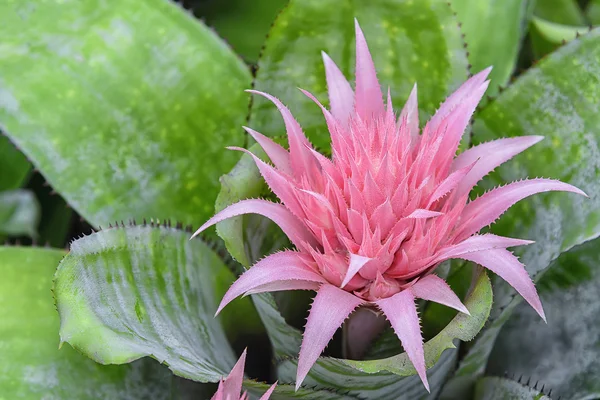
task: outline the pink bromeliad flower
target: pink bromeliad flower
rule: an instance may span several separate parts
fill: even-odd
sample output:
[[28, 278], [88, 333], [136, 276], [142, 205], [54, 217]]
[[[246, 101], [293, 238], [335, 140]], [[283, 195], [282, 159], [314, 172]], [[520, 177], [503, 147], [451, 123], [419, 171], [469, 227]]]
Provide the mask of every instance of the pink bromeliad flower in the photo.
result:
[[545, 320], [544, 312], [533, 283], [523, 266], [507, 248], [533, 243], [531, 241], [478, 233], [518, 201], [538, 192], [565, 191], [586, 195], [572, 185], [549, 179], [534, 179], [515, 182], [495, 189], [469, 202], [469, 192], [489, 172], [542, 139], [538, 136], [507, 138], [481, 144], [455, 156], [463, 133], [489, 82], [487, 69], [472, 77], [448, 98], [420, 132], [416, 86], [397, 119], [388, 93], [385, 105], [372, 59], [360, 27], [356, 23], [356, 82], [354, 90], [331, 59], [323, 53], [330, 104], [329, 111], [308, 92], [302, 91], [322, 109], [331, 136], [332, 158], [328, 158], [314, 150], [288, 109], [276, 98], [266, 93], [251, 91], [272, 101], [283, 116], [289, 141], [289, 151], [252, 129], [244, 128], [263, 147], [273, 166], [252, 155], [263, 177], [283, 204], [255, 199], [243, 200], [224, 209], [204, 224], [195, 234], [225, 219], [248, 213], [261, 214], [279, 224], [296, 249], [275, 253], [256, 263], [233, 284], [222, 300], [218, 311], [239, 295], [272, 291], [301, 289], [317, 291], [305, 329], [298, 365], [296, 386], [299, 386], [336, 331], [356, 308], [369, 307], [383, 313], [390, 322], [428, 391], [422, 336], [415, 300], [419, 298], [447, 305], [464, 313], [468, 311], [444, 280], [433, 273], [444, 260], [462, 259], [474, 262], [492, 271], [511, 284]]
[[[244, 368], [246, 357], [246, 351], [245, 349], [239, 359], [232, 369], [228, 377], [220, 381], [217, 390], [211, 399], [212, 400], [248, 400], [247, 392], [241, 393], [244, 374]], [[260, 399], [261, 400], [268, 400], [278, 384], [274, 383]]]

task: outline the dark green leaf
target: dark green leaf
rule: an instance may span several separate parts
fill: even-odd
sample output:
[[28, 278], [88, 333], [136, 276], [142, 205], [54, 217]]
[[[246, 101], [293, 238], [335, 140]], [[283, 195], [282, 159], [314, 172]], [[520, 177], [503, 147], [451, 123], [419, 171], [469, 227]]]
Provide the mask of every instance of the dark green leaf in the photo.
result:
[[[383, 88], [390, 87], [397, 106], [402, 106], [415, 82], [419, 87], [419, 104], [423, 120], [435, 110], [446, 95], [466, 79], [467, 69], [466, 55], [454, 15], [445, 0], [386, 0], [375, 2], [348, 0], [292, 0], [289, 5], [278, 17], [270, 32], [260, 59], [255, 84], [256, 88], [280, 98], [295, 115], [311, 140], [319, 148], [328, 148], [329, 137], [321, 111], [313, 102], [296, 89], [300, 87], [308, 90], [325, 103], [326, 97], [325, 75], [320, 52], [326, 50], [348, 79], [354, 71], [354, 31], [353, 18], [357, 17], [367, 39]], [[251, 110], [250, 123], [253, 128], [269, 136], [277, 136], [284, 133], [283, 122], [275, 107], [264, 99], [255, 97]]]
[[[302, 387], [297, 391], [295, 390], [295, 386], [290, 384], [278, 384], [270, 400], [304, 399], [309, 400], [350, 400], [357, 399], [356, 397], [344, 394], [344, 392], [338, 392], [330, 390], [306, 388]], [[244, 387], [250, 393], [260, 397], [272, 385], [248, 380], [244, 381]]]
[[200, 1], [193, 11], [204, 19], [208, 25], [214, 27], [219, 34], [228, 42], [237, 53], [241, 55], [249, 62], [256, 62], [269, 30], [279, 11], [287, 4], [289, 0], [256, 0], [252, 1], [242, 0], [220, 0], [218, 1]]
[[600, 24], [600, 0], [591, 0], [588, 4], [585, 14], [587, 18], [590, 23], [596, 25], [596, 24]]
[[[14, 147], [14, 145], [0, 132], [0, 191], [15, 189], [20, 187], [24, 182], [30, 170], [30, 164], [22, 153]], [[9, 101], [8, 97], [4, 100], [4, 95], [0, 86], [0, 109], [2, 109], [4, 102]]]
[[229, 372], [236, 359], [225, 337], [220, 320], [213, 317], [220, 299], [233, 280], [233, 276], [217, 255], [200, 240], [189, 241], [188, 233], [169, 228], [154, 228], [143, 226], [102, 231], [75, 241], [68, 256], [61, 262], [56, 275], [55, 291], [61, 322], [61, 339], [100, 363], [126, 363], [145, 356], [150, 356], [167, 364], [174, 373], [193, 380], [214, 382]]
[[37, 226], [40, 215], [40, 207], [33, 193], [27, 190], [18, 190], [0, 192], [0, 235], [17, 236], [26, 235], [32, 237], [37, 237]]
[[78, 1], [10, 1], [0, 3], [0, 77], [0, 126], [41, 171], [51, 185], [85, 218], [96, 226], [123, 219], [148, 217], [177, 220], [189, 223], [209, 218], [218, 188], [218, 177], [235, 163], [236, 154], [222, 150], [225, 145], [243, 145], [244, 137], [240, 128], [247, 110], [247, 95], [242, 91], [250, 85], [250, 74], [246, 67], [217, 36], [169, 0], [137, 0], [82, 0]]
[[56, 266], [64, 255], [64, 251], [35, 248], [0, 247], [0, 322], [0, 353], [3, 360], [0, 364], [0, 397], [7, 399], [39, 400], [84, 399], [145, 400], [171, 399], [171, 377], [169, 371], [154, 361], [139, 361], [126, 366], [102, 366], [79, 354], [67, 345], [58, 350], [59, 319], [53, 306], [51, 293], [52, 279]]
[[[596, 29], [579, 39], [575, 40], [549, 56], [521, 77], [480, 113], [473, 128], [475, 141], [482, 142], [506, 136], [543, 135], [546, 139], [507, 163], [485, 181], [487, 187], [528, 177], [544, 176], [559, 179], [581, 188], [591, 198], [561, 193], [551, 193], [535, 196], [519, 203], [506, 213], [494, 226], [493, 231], [506, 236], [531, 239], [537, 242], [521, 252], [521, 260], [535, 280], [562, 253], [575, 246], [597, 237], [600, 233], [600, 118], [598, 107], [600, 100], [600, 30]], [[498, 281], [494, 290], [494, 308], [491, 322], [477, 340], [462, 362], [452, 386], [461, 392], [449, 391], [451, 398], [463, 397], [466, 390], [471, 391], [476, 377], [482, 374], [496, 338], [502, 326], [521, 299], [504, 281]]]

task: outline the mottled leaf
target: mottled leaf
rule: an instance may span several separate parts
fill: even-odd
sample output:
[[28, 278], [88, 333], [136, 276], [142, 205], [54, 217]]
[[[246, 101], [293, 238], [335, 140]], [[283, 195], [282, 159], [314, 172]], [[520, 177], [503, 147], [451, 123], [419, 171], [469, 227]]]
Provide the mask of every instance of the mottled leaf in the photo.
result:
[[509, 379], [496, 377], [486, 377], [479, 380], [477, 383], [475, 395], [475, 400], [504, 400], [508, 399], [515, 400], [552, 400], [539, 390]]
[[37, 226], [40, 216], [40, 207], [37, 200], [31, 191], [18, 189], [15, 190], [0, 192], [0, 235], [17, 236], [26, 235], [32, 237], [37, 237]]
[[[300, 87], [310, 91], [325, 104], [327, 100], [324, 69], [320, 51], [327, 52], [347, 77], [353, 80], [354, 62], [354, 17], [358, 18], [367, 40], [382, 84], [386, 89], [389, 85], [397, 106], [401, 108], [415, 82], [419, 87], [419, 104], [423, 120], [435, 110], [446, 95], [466, 79], [467, 73], [466, 54], [454, 14], [445, 0], [386, 0], [375, 2], [368, 2], [352, 0], [292, 0], [278, 17], [271, 30], [260, 59], [255, 82], [256, 89], [267, 92], [281, 99], [295, 115], [314, 144], [320, 148], [327, 148], [329, 141], [325, 121], [319, 108], [309, 99], [296, 89]], [[277, 136], [285, 132], [282, 120], [274, 106], [264, 99], [256, 97], [253, 102], [250, 117], [250, 126], [266, 135]]]
[[218, 177], [235, 163], [236, 155], [222, 150], [227, 145], [240, 145], [245, 142], [241, 128], [247, 108], [247, 95], [242, 91], [250, 85], [250, 74], [246, 67], [216, 35], [172, 2], [163, 0], [136, 1], [132, 0], [66, 0], [45, 2], [31, 1], [5, 1], [0, 4], [0, 99], [0, 126], [41, 172], [52, 186], [86, 219], [96, 226], [123, 219], [149, 217], [178, 220], [189, 223], [207, 218], [213, 211], [212, 203], [218, 191]]
[[499, 86], [506, 85], [515, 68], [518, 55], [528, 22], [528, 15], [533, 2], [528, 0], [484, 0], [480, 1], [460, 0], [451, 0], [451, 7], [455, 10], [468, 46], [469, 56], [473, 71], [479, 71], [493, 65], [490, 76], [491, 82], [486, 94], [491, 96], [496, 94]]
[[189, 233], [169, 228], [156, 228], [144, 226], [113, 229], [99, 232], [73, 242], [70, 253], [60, 264], [56, 276], [55, 294], [61, 321], [60, 338], [98, 362], [122, 364], [148, 355], [167, 364], [175, 374], [198, 381], [213, 382], [228, 374], [235, 361], [234, 355], [225, 337], [220, 319], [212, 318], [223, 293], [233, 281], [233, 275], [214, 252], [199, 240], [189, 241]]
[[0, 357], [3, 361], [0, 365], [0, 397], [12, 400], [114, 399], [119, 400], [171, 399], [171, 373], [153, 360], [138, 361], [127, 366], [102, 366], [80, 354], [67, 345], [58, 350], [59, 319], [52, 302], [51, 286], [53, 274], [58, 263], [65, 256], [65, 251], [35, 248], [0, 247], [0, 321]]
[[597, 317], [600, 312], [600, 261], [599, 240], [594, 240], [577, 247], [560, 257], [543, 277], [538, 285], [541, 289], [541, 297], [548, 320], [547, 324], [535, 317], [535, 312], [523, 304], [519, 305], [510, 319], [501, 331], [490, 358], [488, 371], [497, 374], [507, 370], [518, 375], [524, 374], [534, 381], [539, 380], [553, 389], [554, 393], [568, 399], [597, 398], [600, 394], [600, 383], [597, 378], [600, 374], [600, 322]]
[[[531, 239], [537, 242], [520, 251], [521, 259], [530, 275], [537, 280], [542, 272], [562, 253], [575, 246], [597, 237], [600, 232], [600, 147], [598, 141], [600, 137], [600, 80], [600, 30], [596, 29], [579, 39], [575, 40], [549, 56], [522, 76], [479, 114], [473, 129], [475, 142], [483, 142], [505, 136], [543, 135], [546, 139], [501, 167], [485, 181], [484, 188], [528, 177], [544, 176], [559, 179], [581, 188], [591, 198], [561, 193], [552, 193], [537, 195], [514, 206], [493, 227], [493, 231], [505, 236]], [[500, 329], [521, 299], [504, 281], [497, 281], [494, 291], [494, 306], [490, 322], [465, 357], [449, 392], [449, 399], [464, 396], [464, 390], [471, 391], [475, 378], [483, 373], [490, 352]]]

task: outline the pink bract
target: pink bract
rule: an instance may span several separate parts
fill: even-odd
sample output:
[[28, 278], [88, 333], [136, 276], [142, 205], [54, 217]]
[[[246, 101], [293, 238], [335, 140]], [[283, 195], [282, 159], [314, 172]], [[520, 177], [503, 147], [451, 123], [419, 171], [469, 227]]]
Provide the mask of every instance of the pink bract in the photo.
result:
[[[242, 354], [228, 376], [228, 377], [220, 381], [217, 390], [211, 399], [212, 400], [248, 400], [247, 392], [241, 393], [244, 374], [244, 368], [246, 357], [246, 350], [244, 350]], [[260, 399], [261, 400], [268, 400], [278, 384], [274, 383]]]
[[533, 242], [477, 232], [491, 224], [516, 202], [536, 193], [551, 191], [565, 191], [586, 195], [574, 186], [552, 179], [534, 179], [515, 182], [495, 189], [469, 202], [469, 193], [480, 180], [498, 166], [541, 140], [540, 136], [507, 138], [481, 144], [456, 155], [463, 133], [488, 84], [489, 68], [473, 76], [448, 98], [420, 132], [416, 85], [398, 118], [394, 113], [389, 90], [385, 105], [374, 65], [361, 29], [356, 22], [356, 82], [354, 90], [332, 60], [323, 53], [330, 106], [330, 111], [308, 92], [302, 91], [321, 108], [331, 136], [332, 158], [328, 158], [314, 150], [288, 109], [276, 98], [266, 93], [251, 91], [272, 101], [282, 114], [288, 135], [289, 151], [252, 129], [244, 128], [263, 147], [273, 166], [252, 155], [263, 177], [283, 204], [260, 200], [245, 200], [229, 206], [205, 223], [195, 234], [225, 219], [248, 213], [262, 214], [279, 225], [296, 248], [273, 254], [258, 262], [237, 280], [223, 298], [219, 310], [239, 295], [270, 291], [303, 289], [317, 291], [306, 326], [298, 363], [296, 387], [299, 386], [338, 328], [357, 307], [366, 306], [381, 310], [390, 322], [428, 391], [422, 338], [415, 300], [419, 298], [447, 305], [464, 313], [468, 311], [444, 280], [432, 274], [439, 264], [448, 259], [462, 259], [474, 262], [492, 271], [511, 284], [545, 320], [543, 309], [533, 283], [521, 263], [507, 248]]

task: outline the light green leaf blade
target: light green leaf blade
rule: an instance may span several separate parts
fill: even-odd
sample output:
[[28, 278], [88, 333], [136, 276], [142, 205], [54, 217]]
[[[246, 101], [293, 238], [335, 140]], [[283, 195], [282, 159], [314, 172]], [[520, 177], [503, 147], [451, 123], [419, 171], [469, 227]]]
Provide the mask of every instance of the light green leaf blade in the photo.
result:
[[[354, 17], [358, 18], [367, 40], [384, 90], [389, 86], [397, 107], [401, 107], [415, 83], [419, 85], [419, 104], [423, 121], [438, 107], [440, 102], [467, 77], [467, 61], [456, 18], [445, 0], [385, 0], [376, 2], [325, 0], [292, 0], [287, 8], [279, 15], [270, 32], [260, 59], [254, 88], [269, 93], [281, 99], [292, 111], [315, 146], [319, 148], [328, 148], [329, 138], [325, 122], [320, 110], [313, 102], [296, 89], [300, 87], [311, 92], [325, 104], [327, 100], [324, 69], [320, 51], [326, 51], [349, 79], [354, 70]], [[266, 135], [277, 136], [285, 132], [282, 120], [276, 108], [264, 99], [257, 97], [253, 99], [250, 117], [250, 126]]]
[[552, 400], [548, 396], [538, 390], [509, 379], [497, 377], [486, 377], [479, 380], [477, 383], [475, 395], [475, 400], [504, 400], [508, 399], [515, 400]]
[[537, 17], [533, 17], [531, 21], [543, 38], [552, 43], [557, 44], [561, 44], [565, 41], [568, 42], [574, 39], [578, 36], [586, 33], [591, 29], [586, 26], [574, 26], [564, 25], [547, 21]]
[[521, 44], [528, 22], [528, 16], [532, 2], [528, 0], [486, 0], [473, 2], [469, 0], [451, 0], [451, 7], [455, 10], [468, 46], [469, 56], [473, 71], [479, 71], [493, 65], [490, 76], [491, 82], [486, 94], [492, 96], [496, 94], [499, 86], [506, 86], [515, 68]]
[[138, 226], [101, 231], [73, 242], [70, 253], [60, 264], [56, 276], [55, 294], [61, 321], [60, 337], [62, 341], [67, 342], [96, 361], [105, 364], [122, 364], [148, 355], [167, 364], [176, 375], [203, 382], [214, 382], [228, 374], [235, 361], [234, 355], [226, 339], [220, 320], [213, 317], [223, 293], [233, 281], [233, 275], [214, 252], [199, 240], [189, 241], [189, 233], [163, 227]]
[[[305, 385], [338, 390], [349, 390], [349, 394], [362, 398], [397, 399], [427, 398], [428, 395], [406, 353], [379, 360], [358, 361], [321, 357], [310, 371], [305, 381]], [[457, 338], [463, 341], [471, 341], [487, 321], [492, 304], [492, 290], [490, 282], [485, 273], [480, 273], [476, 279], [472, 290], [464, 302], [472, 316], [460, 313], [436, 336], [424, 344], [426, 365], [430, 368], [428, 373], [433, 399], [438, 394], [449, 374], [453, 369], [458, 355], [453, 342]], [[295, 378], [297, 364], [296, 359], [284, 360], [278, 367], [279, 379], [284, 382], [292, 382]]]
[[0, 192], [0, 235], [17, 236], [26, 235], [35, 238], [37, 235], [37, 226], [40, 216], [40, 207], [37, 200], [31, 191], [18, 189], [15, 190]]
[[[538, 195], [514, 205], [493, 227], [493, 231], [505, 236], [531, 239], [537, 242], [520, 252], [521, 259], [530, 275], [536, 279], [562, 253], [575, 246], [595, 238], [600, 234], [600, 188], [598, 176], [600, 169], [600, 125], [598, 109], [600, 88], [600, 30], [596, 29], [581, 38], [573, 41], [548, 57], [522, 76], [479, 114], [473, 129], [476, 142], [483, 142], [506, 136], [543, 135], [545, 140], [508, 162], [488, 178], [484, 186], [488, 187], [528, 177], [545, 176], [568, 182], [582, 189], [590, 198], [560, 193]], [[462, 362], [452, 386], [458, 390], [471, 390], [475, 378], [483, 373], [491, 350], [500, 329], [521, 299], [505, 282], [498, 280], [494, 290], [495, 300], [491, 320]], [[449, 391], [450, 398], [462, 395]]]
[[243, 145], [244, 137], [241, 128], [247, 109], [248, 99], [243, 90], [250, 86], [251, 77], [246, 67], [215, 34], [170, 1], [160, 0], [137, 1], [133, 0], [73, 0], [57, 2], [8, 1], [0, 4], [0, 93], [11, 102], [0, 101], [0, 126], [43, 174], [51, 185], [85, 218], [96, 226], [119, 220], [148, 218], [169, 219], [190, 223], [209, 217], [213, 210], [212, 203], [218, 191], [218, 177], [233, 165], [237, 156], [222, 149], [227, 145]]
[[[22, 153], [14, 147], [14, 146], [0, 130], [0, 191], [15, 189], [20, 187], [24, 182], [31, 168], [30, 164]], [[0, 108], [2, 108], [3, 101], [3, 94], [0, 88]]]
[[120, 400], [171, 399], [171, 373], [153, 361], [139, 361], [126, 366], [102, 366], [79, 354], [67, 345], [58, 350], [59, 319], [52, 302], [52, 279], [56, 266], [65, 255], [64, 251], [36, 248], [0, 247], [0, 321], [0, 357], [3, 361], [0, 365], [0, 397], [7, 399], [38, 400], [42, 398], [50, 400], [75, 399], [97, 399], [101, 398]]
[[[585, 17], [576, 0], [542, 0], [535, 3], [534, 15], [542, 20], [554, 23], [570, 26], [583, 26], [587, 24]], [[537, 59], [541, 59], [542, 57], [556, 49], [558, 45], [547, 40], [535, 28], [530, 30], [531, 43], [534, 55]]]
[[547, 324], [535, 317], [534, 312], [523, 304], [519, 305], [510, 319], [501, 331], [491, 356], [488, 371], [494, 374], [507, 370], [517, 375], [523, 374], [552, 388], [554, 393], [568, 399], [590, 399], [600, 397], [600, 339], [598, 335], [600, 328], [600, 322], [597, 317], [600, 312], [600, 302], [598, 295], [600, 288], [600, 263], [599, 240], [594, 240], [577, 247], [560, 257], [543, 277], [538, 285], [548, 320]]

